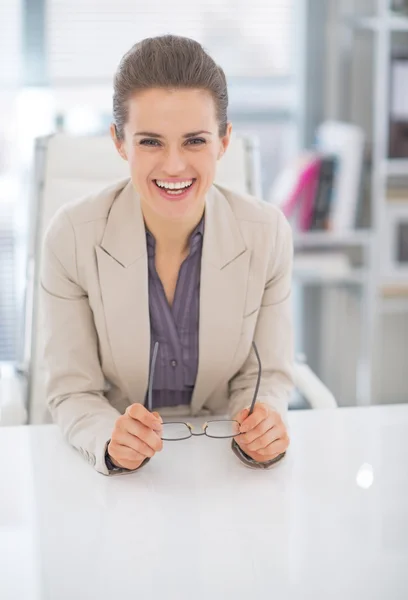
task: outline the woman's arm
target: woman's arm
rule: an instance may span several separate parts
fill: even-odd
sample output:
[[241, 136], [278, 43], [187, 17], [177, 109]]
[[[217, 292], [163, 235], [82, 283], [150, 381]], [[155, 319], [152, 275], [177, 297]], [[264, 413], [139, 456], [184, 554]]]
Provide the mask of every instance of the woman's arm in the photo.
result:
[[[294, 348], [291, 297], [291, 289], [293, 258], [293, 244], [291, 227], [281, 211], [277, 223], [276, 236], [269, 262], [268, 273], [254, 335], [254, 339], [260, 355], [262, 366], [262, 376], [257, 401], [266, 403], [279, 413], [287, 428], [287, 412], [289, 396], [293, 387], [293, 372]], [[251, 404], [255, 388], [258, 371], [258, 362], [252, 349], [247, 359], [241, 369], [229, 382], [230, 394], [229, 413], [232, 417]]]
[[105, 451], [106, 443], [111, 437], [115, 422], [121, 414], [110, 405], [104, 394], [105, 380], [99, 361], [97, 335], [91, 310], [86, 292], [79, 284], [76, 263], [76, 247], [74, 230], [66, 212], [62, 209], [56, 215], [46, 233], [43, 246], [40, 288], [40, 319], [41, 335], [44, 336], [44, 358], [46, 370], [46, 400], [53, 419], [59, 425], [65, 438], [74, 447], [101, 473], [109, 474], [105, 462]]

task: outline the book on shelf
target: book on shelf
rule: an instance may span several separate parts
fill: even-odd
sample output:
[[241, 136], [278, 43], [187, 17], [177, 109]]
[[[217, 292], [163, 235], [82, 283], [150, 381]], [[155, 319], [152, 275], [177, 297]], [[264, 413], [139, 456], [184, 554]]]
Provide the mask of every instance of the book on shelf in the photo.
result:
[[408, 0], [391, 0], [391, 4], [390, 9], [394, 12], [400, 14], [404, 16], [408, 16]]
[[406, 284], [385, 284], [381, 286], [381, 294], [383, 298], [408, 298], [408, 283]]
[[303, 232], [325, 230], [339, 234], [355, 229], [357, 224], [362, 193], [364, 145], [364, 135], [362, 129], [354, 125], [332, 121], [321, 124], [317, 131], [315, 148], [302, 153], [284, 169], [276, 179], [270, 193], [270, 201], [280, 207], [291, 223], [295, 231]]
[[270, 194], [270, 201], [280, 207], [294, 228], [299, 231], [308, 231], [311, 226], [313, 216], [314, 204], [317, 189], [320, 166], [320, 158], [318, 153], [306, 151], [299, 156], [282, 171], [275, 181]]
[[389, 158], [408, 158], [408, 104], [407, 100], [408, 96], [408, 54], [394, 54], [391, 59], [390, 80], [391, 78], [389, 108]]
[[310, 230], [328, 230], [332, 229], [331, 222], [331, 205], [333, 197], [335, 172], [337, 165], [337, 158], [334, 156], [322, 156], [320, 163], [319, 173], [316, 194], [314, 199], [313, 214], [310, 226]]
[[408, 203], [408, 186], [402, 186], [400, 187], [391, 187], [387, 188], [386, 195], [387, 201], [392, 202], [404, 202]]
[[363, 163], [365, 143], [365, 136], [362, 128], [352, 124], [335, 121], [326, 121], [318, 127], [316, 138], [316, 148], [319, 152], [337, 157], [337, 166], [334, 177], [333, 186], [333, 195], [330, 214], [330, 229], [337, 232], [342, 232], [356, 228], [359, 201], [361, 201]]

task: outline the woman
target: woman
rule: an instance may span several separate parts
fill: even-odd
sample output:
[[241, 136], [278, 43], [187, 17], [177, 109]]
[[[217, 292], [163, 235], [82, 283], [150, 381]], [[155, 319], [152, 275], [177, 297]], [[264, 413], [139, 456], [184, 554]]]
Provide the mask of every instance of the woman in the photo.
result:
[[[163, 446], [161, 435], [163, 418], [229, 414], [241, 424], [240, 433], [232, 441], [232, 450], [248, 467], [267, 468], [284, 456], [289, 443], [285, 421], [288, 396], [292, 386], [293, 347], [290, 302], [292, 243], [290, 227], [281, 212], [271, 205], [213, 184], [217, 162], [228, 148], [232, 126], [227, 120], [228, 98], [225, 75], [196, 41], [171, 35], [142, 40], [123, 57], [114, 80], [112, 139], [121, 157], [129, 163], [130, 177], [86, 198], [67, 205], [54, 216], [45, 236], [41, 282], [45, 321], [48, 408], [69, 442], [102, 474], [132, 472], [148, 462]], [[160, 342], [153, 392], [153, 412], [146, 409], [145, 402], [153, 345]], [[248, 415], [259, 369], [251, 345], [255, 340], [262, 362], [262, 376], [255, 411]]]

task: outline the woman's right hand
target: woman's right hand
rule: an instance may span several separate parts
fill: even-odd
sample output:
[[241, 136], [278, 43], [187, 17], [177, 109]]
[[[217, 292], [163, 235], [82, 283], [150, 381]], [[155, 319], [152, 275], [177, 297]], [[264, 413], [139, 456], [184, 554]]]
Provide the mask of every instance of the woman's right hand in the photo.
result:
[[162, 425], [162, 420], [158, 412], [150, 413], [141, 403], [136, 403], [131, 405], [126, 409], [125, 413], [116, 420], [111, 439], [108, 445], [108, 453], [112, 462], [115, 466], [132, 470], [137, 469], [144, 461], [147, 457], [152, 458], [156, 452], [161, 451], [163, 447], [163, 443], [161, 439]]

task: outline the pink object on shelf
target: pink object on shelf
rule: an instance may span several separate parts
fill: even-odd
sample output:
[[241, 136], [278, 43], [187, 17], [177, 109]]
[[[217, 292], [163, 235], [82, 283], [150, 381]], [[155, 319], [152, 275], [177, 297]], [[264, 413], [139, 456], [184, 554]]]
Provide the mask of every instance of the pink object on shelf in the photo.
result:
[[287, 218], [290, 219], [295, 211], [298, 210], [297, 218], [299, 231], [308, 231], [311, 226], [313, 214], [314, 201], [316, 194], [319, 176], [321, 161], [319, 157], [315, 155], [311, 155], [303, 157], [300, 165], [298, 165], [298, 172], [295, 184], [288, 198], [283, 204], [281, 208]]

